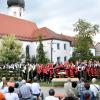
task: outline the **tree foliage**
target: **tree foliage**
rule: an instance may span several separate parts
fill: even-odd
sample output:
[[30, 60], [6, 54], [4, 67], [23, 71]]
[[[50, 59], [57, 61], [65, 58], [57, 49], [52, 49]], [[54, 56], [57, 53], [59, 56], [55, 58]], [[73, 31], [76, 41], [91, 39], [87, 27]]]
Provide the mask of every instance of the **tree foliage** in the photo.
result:
[[18, 40], [16, 40], [15, 36], [11, 35], [12, 36], [4, 36], [1, 41], [0, 54], [0, 58], [1, 62], [5, 63], [9, 63], [9, 64], [18, 62], [20, 60], [21, 54], [21, 45]]
[[36, 63], [37, 62], [39, 64], [46, 64], [50, 61], [49, 60], [46, 55], [46, 53], [43, 48], [42, 38], [43, 37], [39, 36], [39, 44], [37, 48]]
[[74, 56], [78, 57], [83, 60], [91, 57], [92, 55], [90, 49], [92, 46], [93, 48], [93, 36], [97, 34], [96, 33], [100, 32], [99, 31], [99, 26], [97, 25], [93, 25], [86, 21], [81, 19], [79, 19], [74, 25], [74, 31], [78, 32], [78, 33], [75, 37], [75, 49], [74, 53], [77, 54]]

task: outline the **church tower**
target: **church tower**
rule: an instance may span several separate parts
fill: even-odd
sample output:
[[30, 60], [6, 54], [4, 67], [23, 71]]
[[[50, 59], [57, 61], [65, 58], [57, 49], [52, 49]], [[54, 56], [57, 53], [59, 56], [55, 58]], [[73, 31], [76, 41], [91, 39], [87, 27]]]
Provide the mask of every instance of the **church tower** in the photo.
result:
[[9, 9], [9, 15], [19, 18], [23, 18], [23, 14], [25, 6], [25, 4], [24, 0], [7, 0], [7, 4]]

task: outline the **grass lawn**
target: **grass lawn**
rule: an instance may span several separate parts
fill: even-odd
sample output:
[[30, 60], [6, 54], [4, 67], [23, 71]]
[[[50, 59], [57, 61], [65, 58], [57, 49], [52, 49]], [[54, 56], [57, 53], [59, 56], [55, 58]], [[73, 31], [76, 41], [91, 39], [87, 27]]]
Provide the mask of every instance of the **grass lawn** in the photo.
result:
[[[38, 83], [40, 83], [40, 86], [49, 87], [51, 87], [52, 86], [52, 82], [48, 83], [49, 82], [42, 82], [44, 81]], [[64, 86], [64, 82], [54, 82], [53, 85], [54, 86], [56, 87], [59, 86]], [[99, 84], [100, 86], [100, 78], [97, 82], [97, 84]], [[89, 81], [87, 82], [91, 84], [91, 81]]]

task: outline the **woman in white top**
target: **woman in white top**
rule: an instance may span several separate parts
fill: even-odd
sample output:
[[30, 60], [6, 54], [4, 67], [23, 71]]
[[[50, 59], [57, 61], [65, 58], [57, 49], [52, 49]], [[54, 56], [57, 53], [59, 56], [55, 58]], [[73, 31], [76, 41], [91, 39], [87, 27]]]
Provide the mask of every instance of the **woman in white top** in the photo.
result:
[[19, 98], [17, 94], [18, 93], [14, 93], [14, 87], [10, 86], [8, 90], [9, 92], [5, 94], [5, 96], [6, 100], [19, 100]]
[[4, 94], [8, 93], [8, 89], [7, 82], [8, 81], [4, 80], [1, 88], [0, 91], [1, 92]]

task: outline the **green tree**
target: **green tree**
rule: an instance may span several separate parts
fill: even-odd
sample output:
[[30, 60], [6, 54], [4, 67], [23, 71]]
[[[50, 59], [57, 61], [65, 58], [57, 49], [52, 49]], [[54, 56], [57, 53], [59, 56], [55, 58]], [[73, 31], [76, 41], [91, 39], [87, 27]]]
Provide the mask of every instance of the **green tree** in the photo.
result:
[[93, 36], [97, 34], [96, 33], [100, 32], [99, 31], [99, 26], [97, 25], [93, 25], [90, 23], [84, 20], [80, 19], [74, 24], [74, 31], [78, 32], [78, 33], [75, 37], [75, 51], [74, 51], [76, 55], [76, 57], [78, 57], [82, 60], [91, 58], [92, 54], [91, 53], [90, 48], [93, 47]]
[[50, 61], [49, 60], [46, 55], [46, 53], [43, 48], [42, 37], [43, 36], [39, 36], [39, 44], [37, 48], [36, 63], [37, 62], [39, 64], [46, 64]]
[[16, 40], [15, 36], [11, 35], [9, 36], [4, 36], [1, 41], [0, 54], [0, 58], [1, 62], [6, 64], [7, 62], [9, 64], [18, 62], [20, 60], [21, 56], [21, 42], [20, 44], [18, 40]]

